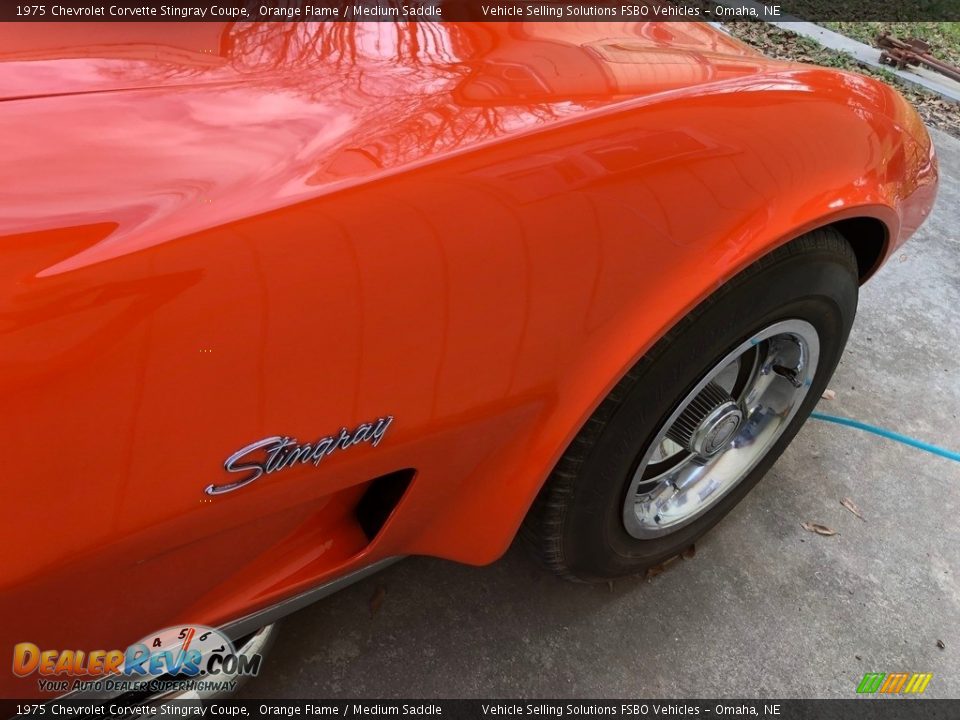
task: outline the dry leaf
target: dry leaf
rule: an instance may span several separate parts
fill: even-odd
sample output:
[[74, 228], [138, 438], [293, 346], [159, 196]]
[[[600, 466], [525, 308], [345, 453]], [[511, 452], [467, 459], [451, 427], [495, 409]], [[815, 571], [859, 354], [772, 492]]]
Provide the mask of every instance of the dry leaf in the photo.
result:
[[945, 644], [943, 640], [939, 639], [937, 641], [937, 647], [940, 649], [945, 649]]
[[836, 392], [831, 389], [825, 389], [822, 394], [822, 399], [830, 400], [834, 400], [836, 397]]
[[685, 559], [691, 559], [695, 556], [696, 552], [695, 545], [691, 544], [687, 549], [682, 552], [682, 557]]
[[843, 497], [840, 502], [842, 506], [854, 515], [863, 521], [865, 521], [859, 509], [853, 501], [848, 497]]
[[369, 602], [370, 618], [374, 617], [380, 609], [386, 597], [386, 588], [381, 585], [376, 588]]
[[813, 533], [824, 536], [831, 536], [839, 534], [829, 527], [815, 523], [804, 522], [800, 525], [806, 530]]
[[[681, 559], [681, 555], [675, 555], [666, 559], [660, 564], [647, 568], [645, 575], [646, 578], [651, 578], [662, 573], [672, 564]], [[686, 556], [686, 551], [684, 551], [683, 556]]]

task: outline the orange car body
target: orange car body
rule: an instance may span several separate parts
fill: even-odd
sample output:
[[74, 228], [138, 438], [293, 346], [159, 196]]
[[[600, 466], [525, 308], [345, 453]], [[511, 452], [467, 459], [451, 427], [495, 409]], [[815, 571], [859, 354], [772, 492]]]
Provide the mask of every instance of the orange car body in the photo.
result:
[[[53, 648], [120, 648], [155, 629], [182, 622], [221, 626], [386, 558], [420, 553], [478, 565], [504, 553], [552, 466], [603, 396], [664, 332], [723, 282], [774, 248], [817, 226], [837, 223], [855, 246], [864, 279], [916, 229], [934, 202], [937, 169], [930, 140], [914, 110], [887, 85], [856, 75], [766, 59], [706, 24], [586, 23], [242, 25], [9, 25], [0, 29], [0, 135], [4, 194], [0, 225], [0, 360], [3, 403], [0, 590], [3, 652], [22, 640]], [[381, 438], [262, 476], [230, 493], [204, 492], [239, 479], [224, 461], [252, 442], [275, 436], [310, 442], [380, 418], [393, 418]], [[407, 468], [414, 478], [376, 533], [364, 532], [355, 510], [374, 479]], [[0, 684], [3, 694], [36, 694], [33, 679], [8, 676]]]

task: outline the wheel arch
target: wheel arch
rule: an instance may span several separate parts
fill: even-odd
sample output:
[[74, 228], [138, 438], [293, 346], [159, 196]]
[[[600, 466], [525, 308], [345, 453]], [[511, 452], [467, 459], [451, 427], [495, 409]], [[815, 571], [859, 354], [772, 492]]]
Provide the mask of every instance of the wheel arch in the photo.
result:
[[890, 242], [890, 230], [884, 222], [874, 217], [864, 215], [836, 221], [825, 226], [834, 228], [841, 234], [851, 247], [856, 255], [860, 281], [862, 285], [877, 271], [888, 254]]
[[[744, 106], [730, 104], [723, 119], [692, 113], [711, 98], [680, 99], [651, 108], [629, 108], [602, 121], [610, 129], [601, 135], [596, 128], [585, 139], [574, 124], [526, 149], [575, 163], [598, 149], [618, 150], [622, 166], [599, 173], [604, 182], [582, 183], [561, 194], [526, 198], [530, 207], [569, 196], [570, 204], [549, 206], [559, 217], [583, 197], [601, 198], [595, 217], [609, 220], [590, 252], [600, 243], [610, 254], [603, 269], [612, 269], [599, 288], [615, 288], [622, 303], [579, 336], [583, 342], [564, 347], [563, 363], [539, 396], [539, 406], [523, 424], [523, 441], [504, 445], [463, 492], [458, 508], [451, 509], [418, 535], [410, 551], [475, 564], [492, 562], [508, 548], [531, 505], [559, 459], [606, 396], [649, 349], [696, 306], [734, 276], [772, 252], [819, 228], [833, 227], [846, 239], [855, 254], [859, 281], [866, 282], [914, 228], [907, 213], [917, 189], [913, 154], [902, 157], [906, 136], [881, 114], [865, 111], [874, 132], [863, 133], [863, 114], [854, 114], [833, 95], [786, 93], [791, 101], [811, 107], [811, 123], [796, 126], [797, 133], [775, 153], [763, 148], [764, 135], [743, 130]], [[693, 150], [672, 162], [649, 162], [628, 143], [643, 129], [642, 141], [679, 125]], [[765, 109], [771, 117], [782, 117], [787, 103], [771, 104], [766, 91], [757, 91], [749, 110]], [[691, 214], [689, 186], [710, 201]], [[514, 188], [501, 180], [496, 192], [512, 199]], [[626, 275], [637, 269], [643, 282], [634, 285]], [[820, 72], [799, 74], [798, 79], [821, 80]], [[829, 144], [812, 143], [815, 137], [841, 138]], [[642, 227], [641, 234], [632, 236], [626, 227]], [[784, 91], [769, 93], [779, 101]], [[895, 152], [896, 162], [883, 161]], [[836, 75], [823, 76], [833, 84]], [[635, 166], [626, 161], [639, 157]]]
[[[619, 330], [609, 332], [605, 341], [598, 341], [592, 352], [579, 357], [568, 369], [566, 376], [572, 380], [560, 389], [547, 421], [522, 453], [505, 453], [490, 484], [482, 486], [485, 499], [473, 495], [472, 502], [477, 505], [489, 503], [488, 514], [516, 515], [513, 534], [500, 536], [488, 535], [483, 549], [471, 554], [443, 545], [432, 538], [416, 549], [421, 553], [473, 564], [485, 564], [498, 558], [510, 545], [555, 466], [599, 406], [643, 355], [696, 307], [727, 281], [765, 257], [818, 229], [835, 228], [849, 244], [856, 258], [859, 283], [863, 283], [882, 265], [888, 254], [899, 227], [895, 209], [885, 204], [866, 204], [833, 213], [826, 213], [783, 232], [764, 237], [762, 232], [736, 254], [711, 282], [700, 282], [695, 290], [690, 284], [663, 304], [670, 307], [655, 330], [642, 297], [618, 322]], [[458, 533], [469, 529], [470, 523], [451, 520], [443, 526], [448, 533], [456, 525]], [[677, 279], [687, 275], [687, 270], [680, 263], [665, 275]], [[689, 247], [683, 255], [691, 263], [696, 253]], [[515, 506], [508, 508], [492, 499], [502, 493], [501, 503]], [[497, 541], [500, 549], [491, 552], [490, 547]], [[481, 529], [473, 526], [474, 534]]]

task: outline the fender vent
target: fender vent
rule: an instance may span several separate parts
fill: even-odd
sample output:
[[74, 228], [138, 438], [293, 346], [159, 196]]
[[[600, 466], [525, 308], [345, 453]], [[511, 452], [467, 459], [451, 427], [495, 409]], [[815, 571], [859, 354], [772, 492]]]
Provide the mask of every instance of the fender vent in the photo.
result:
[[366, 536], [371, 540], [377, 535], [402, 497], [416, 473], [415, 469], [402, 469], [373, 479], [356, 507], [356, 517]]

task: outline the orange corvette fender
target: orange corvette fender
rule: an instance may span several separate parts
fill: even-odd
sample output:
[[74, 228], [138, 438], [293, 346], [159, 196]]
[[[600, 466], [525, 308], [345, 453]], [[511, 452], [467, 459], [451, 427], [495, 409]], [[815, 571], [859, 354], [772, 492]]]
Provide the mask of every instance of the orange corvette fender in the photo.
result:
[[[936, 185], [936, 165], [931, 145], [912, 110], [889, 89], [862, 77], [822, 71], [800, 71], [739, 85], [634, 110], [595, 123], [590, 130], [608, 141], [558, 139], [567, 160], [578, 155], [609, 158], [613, 169], [569, 194], [559, 194], [544, 203], [539, 226], [556, 233], [557, 244], [573, 243], [564, 262], [559, 263], [556, 292], [569, 346], [557, 347], [556, 381], [525, 423], [530, 435], [519, 433], [499, 449], [483, 481], [468, 477], [457, 490], [457, 499], [419, 533], [415, 551], [474, 562], [490, 562], [506, 549], [539, 487], [582, 424], [623, 374], [675, 323], [726, 280], [773, 249], [817, 227], [837, 223], [848, 229], [852, 244], [877, 262], [860, 268], [865, 278], [918, 227], [932, 206]], [[845, 92], [869, 94], [877, 105], [852, 107], [843, 100]], [[843, 224], [854, 219], [874, 221], [865, 225]], [[570, 283], [561, 301], [563, 280]], [[581, 202], [582, 215], [571, 209]], [[543, 154], [559, 152], [551, 145]]]

